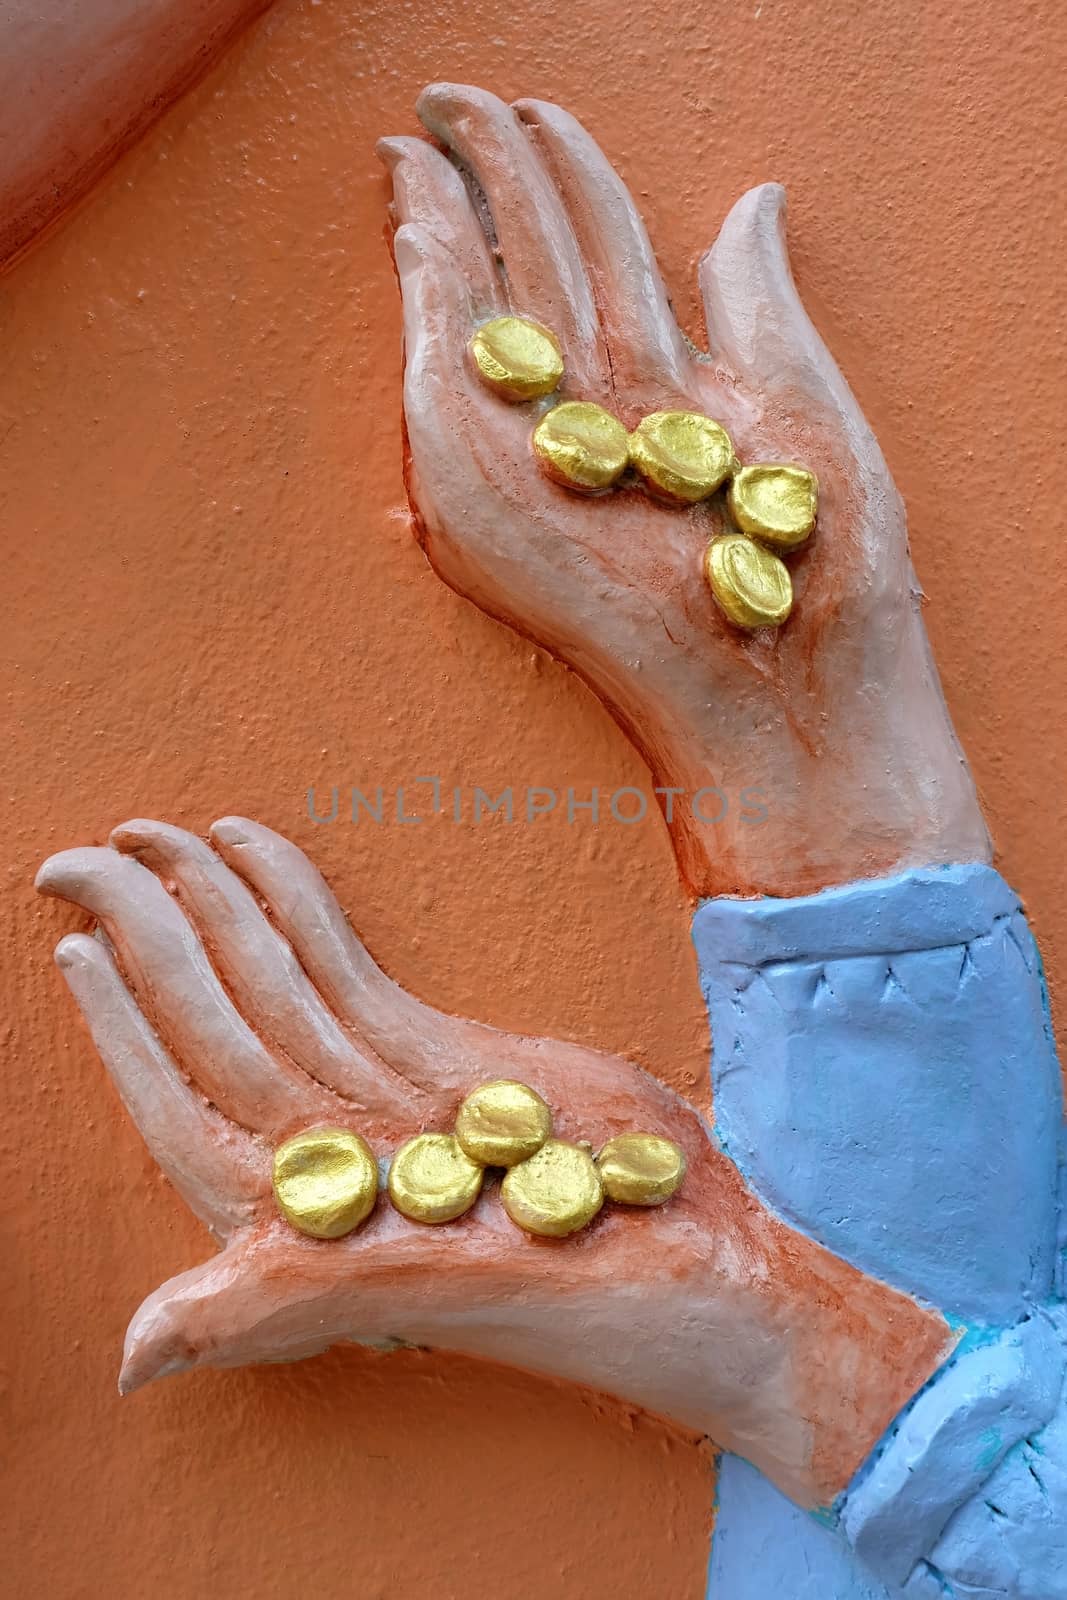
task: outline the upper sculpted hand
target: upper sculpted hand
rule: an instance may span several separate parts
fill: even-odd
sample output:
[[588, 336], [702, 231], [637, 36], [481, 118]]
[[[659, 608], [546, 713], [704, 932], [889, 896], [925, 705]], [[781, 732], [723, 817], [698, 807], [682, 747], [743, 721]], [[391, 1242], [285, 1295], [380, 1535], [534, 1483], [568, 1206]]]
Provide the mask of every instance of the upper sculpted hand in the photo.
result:
[[[987, 858], [988, 838], [943, 702], [921, 622], [902, 506], [870, 428], [798, 299], [785, 252], [782, 190], [772, 184], [750, 191], [734, 207], [700, 269], [711, 355], [697, 352], [676, 326], [643, 223], [625, 187], [582, 126], [557, 107], [527, 100], [510, 107], [478, 89], [440, 83], [423, 92], [418, 114], [456, 162], [422, 139], [387, 139], [380, 150], [393, 175], [406, 346], [405, 410], [410, 447], [409, 486], [428, 556], [450, 586], [547, 647], [582, 675], [643, 750], [658, 785], [690, 796], [706, 785], [760, 788], [768, 819], [757, 828], [732, 806], [719, 824], [703, 822], [684, 798], [671, 805], [670, 826], [683, 871], [696, 892], [795, 894], [914, 863]], [[799, 462], [816, 471], [820, 485], [819, 523], [813, 544], [792, 563], [796, 608], [783, 628], [739, 634], [717, 610], [702, 573], [702, 553], [723, 519], [713, 500], [683, 509], [660, 504], [633, 483], [591, 500], [547, 480], [535, 461], [529, 438], [541, 414], [559, 398], [599, 402], [631, 429], [650, 411], [678, 408], [705, 413], [725, 425], [742, 460]], [[567, 366], [559, 397], [511, 406], [482, 386], [466, 354], [476, 326], [508, 310], [539, 321], [559, 337]]]
[[[94, 914], [103, 936], [68, 934], [55, 954], [119, 1091], [159, 1164], [225, 1246], [220, 1256], [158, 1289], [133, 1320], [127, 1340], [122, 1387], [191, 1366], [305, 1356], [345, 1339], [436, 1345], [586, 1382], [673, 1417], [747, 1453], [789, 1492], [808, 1504], [833, 1496], [886, 1423], [931, 1371], [949, 1335], [942, 1320], [848, 1267], [762, 1210], [691, 1107], [624, 1059], [566, 1043], [514, 1035], [437, 1012], [397, 987], [371, 960], [318, 872], [295, 846], [257, 823], [229, 817], [211, 830], [215, 849], [177, 827], [139, 820], [114, 831], [111, 847], [68, 850], [44, 863], [37, 886]], [[505, 1215], [498, 1189], [488, 1182], [471, 1210], [440, 1228], [409, 1220], [380, 1199], [360, 1229], [337, 1239], [308, 1238], [281, 1217], [272, 1196], [272, 1153], [284, 1139], [325, 1124], [360, 1133], [382, 1161], [420, 1130], [449, 1131], [462, 1098], [481, 1083], [519, 1078], [548, 1101], [559, 1138], [599, 1148], [611, 1136], [633, 1129], [666, 1136], [682, 1147], [689, 1167], [683, 1188], [667, 1205], [643, 1210], [605, 1209], [589, 1229], [568, 1239], [530, 1238]]]

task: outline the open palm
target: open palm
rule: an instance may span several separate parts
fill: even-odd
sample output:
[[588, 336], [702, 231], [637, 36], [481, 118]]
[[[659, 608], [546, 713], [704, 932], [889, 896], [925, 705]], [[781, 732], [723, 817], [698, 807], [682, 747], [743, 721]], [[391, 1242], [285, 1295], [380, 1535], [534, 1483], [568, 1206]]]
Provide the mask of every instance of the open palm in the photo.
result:
[[[751, 191], [734, 207], [700, 269], [711, 356], [695, 351], [675, 323], [645, 228], [626, 189], [582, 126], [560, 108], [530, 100], [510, 107], [482, 90], [440, 83], [422, 93], [419, 115], [456, 161], [422, 139], [386, 139], [379, 148], [393, 175], [406, 344], [405, 411], [410, 448], [409, 487], [426, 551], [444, 580], [479, 606], [536, 639], [581, 673], [645, 753], [658, 783], [689, 793], [714, 783], [762, 787], [770, 815], [758, 835], [734, 818], [710, 832], [683, 802], [670, 819], [685, 875], [698, 891], [789, 893], [914, 859], [968, 858], [985, 853], [984, 829], [945, 713], [918, 612], [901, 503], [869, 427], [798, 299], [785, 254], [782, 191], [773, 184]], [[567, 361], [561, 397], [597, 401], [632, 429], [649, 412], [677, 407], [707, 413], [727, 427], [742, 461], [799, 461], [816, 471], [821, 485], [818, 537], [792, 565], [797, 604], [783, 629], [741, 635], [717, 611], [702, 573], [702, 554], [722, 519], [713, 502], [677, 510], [656, 503], [636, 484], [590, 501], [545, 479], [529, 447], [536, 418], [559, 398], [513, 407], [486, 392], [466, 356], [467, 341], [476, 325], [509, 309], [555, 331]]]
[[[225, 1247], [215, 1258], [167, 1283], [147, 1300], [130, 1326], [121, 1380], [125, 1390], [189, 1366], [301, 1357], [343, 1340], [435, 1345], [594, 1384], [741, 1447], [799, 1499], [826, 1497], [930, 1366], [947, 1335], [943, 1324], [909, 1300], [861, 1276], [763, 1211], [692, 1107], [623, 1058], [552, 1040], [513, 1035], [437, 1012], [392, 983], [362, 946], [320, 874], [294, 845], [260, 824], [228, 817], [212, 828], [213, 847], [184, 830], [144, 820], [114, 830], [110, 847], [67, 850], [43, 864], [37, 886], [89, 911], [98, 932], [66, 935], [55, 954], [118, 1089], [157, 1162]], [[364, 1227], [340, 1240], [321, 1241], [296, 1232], [278, 1215], [271, 1189], [272, 1151], [291, 1134], [326, 1124], [362, 1133], [383, 1162], [417, 1131], [451, 1128], [460, 1102], [476, 1085], [502, 1077], [524, 1080], [549, 1101], [560, 1138], [600, 1145], [616, 1133], [637, 1129], [665, 1135], [684, 1147], [689, 1171], [681, 1192], [665, 1207], [643, 1211], [605, 1209], [588, 1230], [564, 1241], [528, 1237], [510, 1222], [491, 1183], [468, 1214], [440, 1228], [413, 1223], [380, 1201]]]

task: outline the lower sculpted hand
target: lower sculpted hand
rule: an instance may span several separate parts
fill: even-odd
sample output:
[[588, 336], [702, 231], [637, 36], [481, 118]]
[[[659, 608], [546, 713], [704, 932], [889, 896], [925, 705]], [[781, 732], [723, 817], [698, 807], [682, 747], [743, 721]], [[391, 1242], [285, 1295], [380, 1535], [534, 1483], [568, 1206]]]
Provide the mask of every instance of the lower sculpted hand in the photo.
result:
[[[98, 932], [65, 936], [55, 955], [124, 1102], [160, 1166], [224, 1247], [214, 1259], [166, 1284], [146, 1301], [129, 1328], [120, 1386], [125, 1390], [187, 1367], [307, 1356], [343, 1340], [440, 1346], [595, 1385], [690, 1426], [747, 1455], [802, 1504], [826, 1502], [841, 1488], [883, 1428], [934, 1368], [949, 1339], [945, 1323], [907, 1297], [865, 1277], [763, 1211], [692, 1108], [628, 1061], [571, 1044], [513, 1035], [439, 1013], [401, 990], [371, 960], [318, 871], [294, 845], [259, 824], [229, 817], [211, 829], [212, 844], [165, 824], [137, 820], [115, 830], [110, 847], [69, 849], [44, 863], [37, 886], [92, 913]], [[272, 1190], [272, 1152], [291, 1135], [319, 1126], [358, 1131], [381, 1161], [421, 1130], [451, 1131], [460, 1101], [476, 1086], [504, 1077], [526, 1082], [550, 1105], [557, 1138], [598, 1148], [610, 1137], [633, 1129], [668, 1137], [683, 1149], [689, 1170], [680, 1191], [662, 1207], [605, 1207], [587, 1229], [563, 1240], [530, 1236], [511, 1222], [492, 1179], [468, 1214], [436, 1226], [409, 1220], [381, 1197], [364, 1225], [341, 1239], [311, 1239], [280, 1216]]]
[[[989, 840], [947, 715], [921, 621], [902, 505], [872, 432], [798, 299], [784, 247], [784, 193], [774, 184], [751, 190], [733, 208], [700, 268], [710, 354], [695, 351], [675, 322], [643, 222], [622, 182], [584, 129], [563, 110], [534, 100], [508, 105], [478, 88], [438, 83], [422, 93], [418, 115], [443, 150], [419, 138], [386, 139], [380, 151], [392, 174], [397, 221], [395, 252], [404, 308], [409, 489], [428, 558], [451, 587], [546, 647], [582, 675], [645, 754], [657, 785], [683, 796], [664, 803], [683, 875], [697, 893], [793, 895], [912, 864], [988, 859]], [[796, 603], [785, 625], [742, 633], [717, 610], [702, 570], [704, 551], [725, 523], [721, 495], [688, 506], [662, 504], [630, 473], [605, 495], [583, 496], [546, 478], [531, 448], [532, 429], [559, 400], [596, 402], [630, 430], [652, 412], [678, 409], [705, 414], [725, 426], [741, 461], [803, 464], [819, 478], [816, 537], [790, 562]], [[557, 335], [566, 365], [562, 383], [549, 397], [513, 405], [484, 386], [467, 351], [474, 330], [506, 312], [534, 320]], [[690, 797], [707, 785], [761, 790], [768, 819], [756, 828], [734, 806], [719, 823], [702, 820]]]

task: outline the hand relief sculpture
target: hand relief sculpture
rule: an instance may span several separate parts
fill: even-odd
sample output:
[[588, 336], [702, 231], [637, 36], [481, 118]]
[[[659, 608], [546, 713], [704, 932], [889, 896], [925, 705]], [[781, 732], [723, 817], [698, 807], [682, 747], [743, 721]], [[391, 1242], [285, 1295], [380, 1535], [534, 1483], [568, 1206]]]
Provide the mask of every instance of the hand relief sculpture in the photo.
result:
[[[1037, 956], [1016, 898], [989, 865], [989, 841], [926, 645], [900, 501], [870, 429], [799, 301], [785, 254], [782, 192], [766, 185], [739, 200], [700, 267], [709, 353], [695, 350], [676, 326], [643, 224], [625, 188], [581, 125], [557, 107], [436, 84], [418, 106], [431, 137], [382, 141], [394, 188], [396, 261], [403, 298], [409, 489], [423, 548], [446, 583], [574, 668], [636, 743], [667, 795], [730, 782], [739, 770], [774, 800], [759, 829], [732, 815], [713, 828], [683, 805], [667, 811], [681, 873], [703, 902], [693, 926], [715, 1041], [716, 1126], [627, 1060], [443, 1015], [403, 991], [375, 965], [313, 864], [292, 844], [256, 822], [227, 817], [203, 840], [160, 822], [127, 822], [104, 848], [73, 848], [44, 863], [38, 886], [91, 912], [98, 931], [65, 937], [55, 955], [124, 1102], [162, 1168], [223, 1246], [214, 1259], [156, 1290], [130, 1324], [121, 1387], [188, 1367], [306, 1356], [342, 1340], [441, 1346], [592, 1384], [709, 1434], [724, 1451], [712, 1571], [730, 1600], [769, 1591], [801, 1596], [1067, 1595], [1067, 1420], [1057, 1265], [1060, 1092]], [[528, 1153], [471, 1155], [469, 1095], [500, 1079], [528, 1086], [548, 1110]], [[636, 1132], [677, 1169], [658, 1192], [626, 1186], [603, 1147]], [[776, 532], [756, 467], [818, 514]], [[371, 1160], [393, 1176], [377, 1197]]]

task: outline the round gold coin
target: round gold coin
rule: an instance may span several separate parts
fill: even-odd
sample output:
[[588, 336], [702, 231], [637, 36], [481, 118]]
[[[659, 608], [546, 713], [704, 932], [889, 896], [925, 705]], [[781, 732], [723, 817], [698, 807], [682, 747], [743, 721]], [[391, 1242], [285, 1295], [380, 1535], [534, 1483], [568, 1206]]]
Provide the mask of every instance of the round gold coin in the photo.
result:
[[678, 1145], [660, 1136], [632, 1131], [612, 1138], [601, 1149], [596, 1162], [604, 1191], [610, 1200], [633, 1206], [656, 1206], [662, 1204], [677, 1192], [685, 1177], [686, 1165], [684, 1153]]
[[564, 1237], [581, 1229], [597, 1215], [603, 1204], [603, 1190], [597, 1169], [588, 1151], [578, 1146], [550, 1138], [534, 1156], [507, 1171], [501, 1186], [501, 1198], [508, 1217], [525, 1231], [544, 1237]]
[[683, 411], [663, 411], [649, 414], [639, 423], [629, 441], [630, 461], [653, 490], [676, 502], [695, 503], [711, 495], [725, 480], [734, 465], [733, 445], [727, 433], [718, 422], [702, 414]]
[[509, 315], [496, 318], [476, 330], [467, 347], [480, 378], [501, 397], [517, 402], [545, 396], [557, 388], [564, 371], [564, 361], [559, 341], [551, 331], [531, 320]]
[[531, 1088], [514, 1080], [499, 1080], [479, 1087], [464, 1100], [456, 1116], [455, 1135], [467, 1157], [483, 1166], [511, 1167], [535, 1154], [552, 1132], [552, 1115], [545, 1101]]
[[789, 572], [780, 559], [741, 533], [729, 533], [714, 539], [708, 547], [704, 560], [705, 574], [718, 604], [727, 617], [738, 626], [747, 629], [778, 626], [786, 620], [792, 607], [793, 595]]
[[729, 509], [739, 529], [780, 551], [790, 551], [804, 542], [814, 529], [817, 513], [818, 485], [814, 474], [802, 467], [782, 464], [754, 464], [740, 469], [733, 477], [728, 492]]
[[275, 1152], [273, 1166], [273, 1186], [277, 1207], [293, 1227], [305, 1234], [318, 1239], [337, 1239], [359, 1226], [372, 1211], [377, 1197], [379, 1176], [376, 1160], [365, 1140], [350, 1130], [328, 1127], [311, 1129], [284, 1142]]
[[610, 487], [626, 469], [629, 457], [628, 436], [621, 422], [595, 403], [567, 401], [549, 410], [534, 430], [532, 442], [534, 452], [543, 470], [553, 480], [579, 492], [594, 493]]
[[387, 1183], [390, 1198], [395, 1208], [411, 1220], [427, 1223], [440, 1223], [454, 1219], [469, 1210], [477, 1198], [482, 1185], [483, 1169], [466, 1155], [453, 1134], [423, 1133], [409, 1140], [398, 1149], [390, 1166]]

